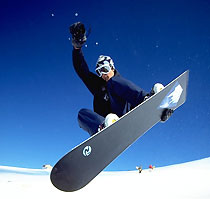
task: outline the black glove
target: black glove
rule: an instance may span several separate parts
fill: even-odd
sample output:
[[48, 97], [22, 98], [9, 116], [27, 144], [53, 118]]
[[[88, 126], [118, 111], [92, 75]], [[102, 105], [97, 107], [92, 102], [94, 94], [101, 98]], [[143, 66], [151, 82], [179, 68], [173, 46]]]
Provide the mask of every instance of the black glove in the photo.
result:
[[73, 24], [72, 24], [69, 29], [71, 34], [72, 34], [72, 45], [76, 48], [81, 48], [83, 46], [87, 39], [86, 34], [86, 32], [84, 24], [80, 23], [82, 22], [77, 22]]

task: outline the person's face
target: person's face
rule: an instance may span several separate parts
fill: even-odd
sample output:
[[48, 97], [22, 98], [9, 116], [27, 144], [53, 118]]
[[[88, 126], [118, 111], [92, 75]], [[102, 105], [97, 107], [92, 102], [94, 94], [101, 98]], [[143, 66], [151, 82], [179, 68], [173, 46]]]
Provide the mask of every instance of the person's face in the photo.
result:
[[108, 74], [104, 74], [101, 76], [107, 83], [114, 75], [114, 70], [112, 69]]

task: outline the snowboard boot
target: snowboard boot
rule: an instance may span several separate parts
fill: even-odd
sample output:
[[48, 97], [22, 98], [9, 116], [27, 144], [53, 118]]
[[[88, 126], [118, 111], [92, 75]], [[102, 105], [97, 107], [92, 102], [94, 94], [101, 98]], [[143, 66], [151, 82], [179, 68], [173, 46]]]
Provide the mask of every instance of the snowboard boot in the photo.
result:
[[119, 118], [116, 114], [111, 113], [107, 115], [105, 119], [105, 123], [104, 121], [105, 124], [105, 127], [107, 127], [116, 122]]
[[159, 92], [163, 89], [164, 89], [164, 86], [160, 83], [156, 83], [153, 87], [149, 94], [148, 94], [144, 97], [144, 101], [148, 99], [155, 94]]
[[153, 95], [159, 92], [164, 89], [164, 86], [160, 83], [156, 83], [153, 87], [151, 91], [151, 92]]
[[100, 131], [104, 128], [109, 126], [116, 122], [119, 118], [116, 114], [111, 113], [107, 115], [104, 121], [101, 125], [99, 125], [98, 131]]
[[170, 118], [174, 111], [174, 110], [166, 108], [166, 109], [163, 110], [161, 117], [161, 122], [165, 122]]

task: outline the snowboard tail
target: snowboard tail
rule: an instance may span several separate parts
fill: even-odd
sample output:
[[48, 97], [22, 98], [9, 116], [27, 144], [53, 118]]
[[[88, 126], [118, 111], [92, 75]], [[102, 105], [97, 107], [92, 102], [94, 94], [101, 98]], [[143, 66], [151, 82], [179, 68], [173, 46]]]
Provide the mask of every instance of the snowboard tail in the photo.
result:
[[57, 164], [53, 167], [50, 178], [55, 187], [63, 191], [75, 191], [80, 189], [85, 186], [118, 156], [147, 131], [160, 121], [163, 111], [168, 108], [174, 110], [183, 104], [186, 100], [188, 81], [189, 71], [186, 71], [170, 83], [161, 91], [148, 99], [120, 118], [120, 119], [110, 126], [97, 133], [73, 149], [57, 162]]

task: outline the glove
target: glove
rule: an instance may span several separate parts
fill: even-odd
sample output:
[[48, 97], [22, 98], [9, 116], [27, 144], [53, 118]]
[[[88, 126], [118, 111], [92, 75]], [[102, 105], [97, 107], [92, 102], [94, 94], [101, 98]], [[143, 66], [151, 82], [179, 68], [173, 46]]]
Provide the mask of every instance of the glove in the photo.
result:
[[72, 45], [77, 49], [82, 47], [86, 41], [87, 40], [85, 27], [84, 24], [81, 23], [81, 22], [77, 22], [73, 24], [72, 24], [69, 29], [71, 34], [72, 34]]

